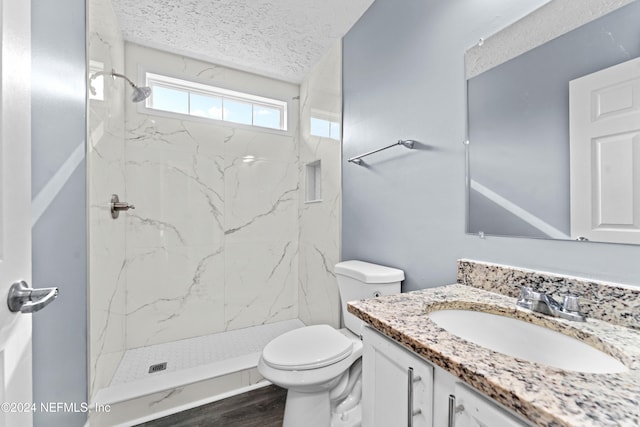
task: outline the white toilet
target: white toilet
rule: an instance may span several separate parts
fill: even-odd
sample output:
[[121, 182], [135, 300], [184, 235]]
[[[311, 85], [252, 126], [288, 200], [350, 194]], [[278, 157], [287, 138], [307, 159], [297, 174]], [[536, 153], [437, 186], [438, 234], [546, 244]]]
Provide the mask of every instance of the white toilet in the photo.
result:
[[284, 416], [283, 427], [355, 427], [361, 425], [361, 358], [363, 346], [360, 337], [364, 322], [348, 312], [346, 306], [348, 301], [399, 293], [404, 274], [402, 270], [359, 261], [347, 261], [336, 264], [335, 269], [338, 283], [345, 329], [337, 330], [327, 325], [308, 326], [288, 332], [274, 339], [264, 347], [257, 369], [266, 379], [288, 390]]

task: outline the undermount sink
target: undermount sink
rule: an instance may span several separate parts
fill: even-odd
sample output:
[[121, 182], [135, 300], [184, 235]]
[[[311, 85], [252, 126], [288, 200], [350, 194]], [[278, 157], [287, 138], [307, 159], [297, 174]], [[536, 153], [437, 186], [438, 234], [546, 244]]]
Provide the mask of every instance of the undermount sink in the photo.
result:
[[569, 371], [588, 373], [616, 373], [628, 370], [621, 362], [609, 355], [579, 340], [544, 327], [509, 317], [479, 311], [445, 309], [429, 313], [429, 318], [442, 328], [459, 337], [497, 352], [528, 361], [534, 362]]

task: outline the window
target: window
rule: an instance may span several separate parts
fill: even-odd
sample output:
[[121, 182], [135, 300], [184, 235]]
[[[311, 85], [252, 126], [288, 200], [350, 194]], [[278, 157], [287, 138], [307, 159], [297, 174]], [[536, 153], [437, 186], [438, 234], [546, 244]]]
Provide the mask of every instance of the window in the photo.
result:
[[145, 106], [151, 109], [240, 124], [287, 131], [287, 103], [282, 101], [224, 89], [212, 86], [146, 72], [146, 82], [153, 92], [147, 100]]
[[340, 123], [336, 121], [328, 120], [318, 117], [311, 116], [310, 121], [310, 134], [314, 136], [324, 137], [329, 138], [336, 140], [340, 140]]

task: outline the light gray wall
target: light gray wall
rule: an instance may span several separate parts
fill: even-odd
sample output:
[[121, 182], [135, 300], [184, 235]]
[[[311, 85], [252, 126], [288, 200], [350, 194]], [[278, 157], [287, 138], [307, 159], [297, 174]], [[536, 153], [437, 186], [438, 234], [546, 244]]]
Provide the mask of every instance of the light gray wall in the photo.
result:
[[[34, 426], [59, 427], [82, 426], [87, 418], [80, 405], [87, 400], [86, 334], [86, 177], [84, 160], [85, 124], [85, 6], [83, 0], [32, 0], [32, 198], [39, 199], [45, 193], [55, 195], [32, 228], [33, 282], [34, 287], [59, 286], [59, 298], [45, 309], [33, 315], [33, 381], [35, 402], [59, 402], [77, 405], [77, 409], [48, 414], [38, 411], [34, 414]], [[58, 177], [61, 169], [68, 172], [68, 179], [60, 186], [51, 181], [53, 177]], [[80, 149], [79, 163], [67, 161]]]
[[[456, 258], [468, 258], [619, 282], [640, 286], [640, 246], [635, 246], [512, 238], [488, 237], [484, 239], [465, 234], [465, 180], [464, 176], [465, 100], [464, 52], [482, 37], [486, 37], [546, 2], [542, 0], [519, 1], [499, 0], [478, 2], [473, 0], [377, 0], [345, 37], [343, 68], [344, 122], [343, 153], [343, 198], [342, 259], [360, 259], [402, 268], [407, 273], [403, 291], [454, 283], [456, 279]], [[345, 162], [350, 157], [402, 139], [415, 139], [423, 143], [413, 151], [398, 147], [367, 157], [367, 167]]]

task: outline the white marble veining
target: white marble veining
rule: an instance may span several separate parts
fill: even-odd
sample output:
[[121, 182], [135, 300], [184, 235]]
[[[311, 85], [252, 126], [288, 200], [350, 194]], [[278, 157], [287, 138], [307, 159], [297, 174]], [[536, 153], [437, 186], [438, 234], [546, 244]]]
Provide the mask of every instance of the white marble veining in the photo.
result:
[[[188, 117], [152, 114], [128, 103], [126, 125], [126, 177], [128, 201], [136, 205], [136, 210], [127, 212], [127, 267], [126, 336], [129, 349], [294, 318], [298, 315], [297, 303], [298, 157], [296, 133], [267, 131], [216, 121], [192, 120]], [[298, 93], [298, 87], [137, 45], [126, 44], [126, 74], [136, 75], [139, 69], [147, 69], [223, 87], [232, 84], [264, 96], [272, 96], [277, 89], [279, 99], [292, 100]], [[249, 154], [255, 159], [251, 163], [244, 160]], [[290, 115], [297, 121], [297, 114]]]
[[260, 159], [247, 163], [237, 158], [230, 159], [225, 169], [225, 216], [226, 220], [225, 237], [227, 242], [261, 242], [279, 240], [294, 240], [297, 234], [298, 178], [297, 157], [291, 157], [288, 162], [265, 160]]
[[[340, 141], [309, 136], [309, 116], [317, 109], [340, 116], [340, 46], [338, 42], [303, 84], [304, 97], [298, 102], [299, 86], [132, 44], [125, 44], [118, 34], [109, 1], [96, 0], [90, 9], [92, 37], [90, 44], [91, 59], [103, 63], [106, 70], [113, 68], [141, 82], [143, 69], [289, 101], [289, 131], [258, 130], [241, 125], [151, 113], [127, 100], [129, 88], [120, 80], [106, 79], [104, 101], [92, 100], [89, 120], [90, 136], [90, 312], [91, 396], [108, 385], [125, 350], [131, 351], [221, 332], [300, 318], [309, 324], [328, 323], [339, 327], [339, 299], [333, 267], [339, 260], [340, 224]], [[304, 204], [304, 163], [318, 159], [322, 161], [323, 202]], [[108, 201], [113, 192], [136, 207], [114, 220], [109, 216]], [[248, 385], [246, 376], [233, 377], [238, 388]]]
[[[89, 266], [89, 367], [90, 397], [98, 389], [108, 384], [125, 349], [125, 309], [124, 304], [126, 292], [124, 272], [125, 268], [125, 222], [112, 220], [108, 208], [111, 194], [116, 193], [122, 197], [126, 197], [124, 170], [124, 98], [125, 88], [120, 80], [104, 79], [104, 100], [89, 99], [87, 164], [89, 171], [88, 177]], [[92, 64], [102, 64], [104, 70], [124, 70], [124, 42], [118, 30], [115, 15], [109, 0], [90, 0], [89, 5], [89, 32], [88, 55]]]
[[220, 156], [201, 154], [197, 149], [190, 151], [142, 148], [128, 145], [126, 167], [128, 199], [135, 200], [136, 209], [126, 215], [128, 247], [216, 246], [223, 246], [224, 228], [224, 177], [220, 169], [224, 157]]
[[127, 349], [134, 348], [217, 332], [223, 330], [224, 312], [224, 255], [221, 247], [210, 246], [179, 246], [167, 248], [128, 248], [126, 318], [126, 329]]
[[247, 244], [249, 243], [227, 244], [225, 288], [225, 329], [229, 330], [298, 317], [297, 296], [297, 245], [295, 241]]
[[[341, 87], [341, 43], [335, 43], [302, 83], [300, 91], [300, 144], [299, 177], [300, 186], [299, 209], [299, 288], [298, 301], [300, 318], [307, 324], [327, 323], [335, 327], [340, 326], [340, 303], [336, 278], [334, 272], [334, 265], [340, 261], [341, 179], [341, 141], [310, 135], [310, 118], [320, 111], [340, 122], [342, 104]], [[321, 202], [305, 203], [306, 163], [321, 161], [321, 172], [322, 198]]]
[[344, 35], [371, 4], [374, 0], [329, 0], [320, 2], [313, 0], [219, 0], [214, 2], [201, 0], [114, 0], [114, 6], [125, 38], [131, 42], [204, 59], [219, 64], [250, 71], [287, 81], [301, 82], [320, 58]]

